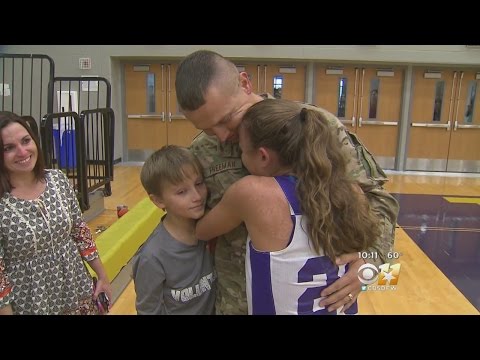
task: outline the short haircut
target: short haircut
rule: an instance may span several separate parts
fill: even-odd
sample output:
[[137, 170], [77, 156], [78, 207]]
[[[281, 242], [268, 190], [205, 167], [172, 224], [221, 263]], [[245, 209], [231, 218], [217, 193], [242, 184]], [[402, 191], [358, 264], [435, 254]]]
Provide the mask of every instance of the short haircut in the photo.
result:
[[239, 73], [234, 63], [215, 52], [207, 50], [198, 50], [185, 57], [180, 63], [177, 69], [176, 74], [175, 87], [176, 91], [177, 101], [182, 111], [195, 111], [205, 104], [205, 96], [210, 87], [217, 86], [226, 94], [233, 94], [238, 87], [238, 79]]
[[186, 179], [185, 168], [189, 167], [195, 171], [198, 175], [203, 176], [203, 168], [198, 158], [186, 148], [174, 145], [167, 145], [156, 151], [147, 159], [142, 168], [140, 176], [141, 181], [144, 188], [149, 195], [162, 196], [162, 192], [165, 184], [171, 184], [175, 185]]

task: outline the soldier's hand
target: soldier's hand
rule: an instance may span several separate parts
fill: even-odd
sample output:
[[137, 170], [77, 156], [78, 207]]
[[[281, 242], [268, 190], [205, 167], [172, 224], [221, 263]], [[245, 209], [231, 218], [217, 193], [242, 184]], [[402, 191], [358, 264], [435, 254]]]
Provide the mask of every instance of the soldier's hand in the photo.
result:
[[344, 312], [345, 311], [352, 306], [361, 291], [361, 282], [359, 281], [357, 273], [360, 266], [364, 264], [363, 260], [359, 258], [358, 253], [349, 253], [341, 256], [336, 260], [337, 265], [350, 264], [349, 268], [345, 275], [326, 288], [321, 292], [321, 296], [325, 297], [318, 305], [327, 307], [327, 310], [330, 312], [342, 307]]

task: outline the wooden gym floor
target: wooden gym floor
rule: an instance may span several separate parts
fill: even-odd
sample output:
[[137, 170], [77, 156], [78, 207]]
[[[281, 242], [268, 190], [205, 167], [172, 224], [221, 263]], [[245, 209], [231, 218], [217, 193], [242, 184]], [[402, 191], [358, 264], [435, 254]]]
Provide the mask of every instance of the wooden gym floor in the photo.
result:
[[[480, 306], [480, 175], [402, 173], [390, 172], [386, 189], [399, 199], [401, 208], [396, 231], [395, 251], [401, 254], [397, 262], [401, 265], [396, 290], [377, 290], [374, 285], [359, 295], [359, 314], [479, 314]], [[95, 229], [102, 226], [107, 227], [117, 220], [116, 207], [121, 204], [126, 205], [131, 209], [146, 196], [139, 179], [141, 166], [116, 165], [114, 171], [114, 180], [112, 184], [112, 196], [105, 198], [105, 211], [89, 223], [95, 238]], [[131, 281], [113, 305], [111, 314], [122, 315], [136, 315], [133, 281]]]

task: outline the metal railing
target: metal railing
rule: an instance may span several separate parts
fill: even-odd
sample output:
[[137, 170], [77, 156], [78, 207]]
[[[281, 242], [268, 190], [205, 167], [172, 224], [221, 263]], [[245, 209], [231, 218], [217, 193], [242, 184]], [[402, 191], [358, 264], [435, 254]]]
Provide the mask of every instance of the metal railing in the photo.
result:
[[114, 137], [114, 111], [110, 108], [100, 108], [98, 109], [85, 110], [80, 113], [80, 120], [83, 125], [85, 150], [83, 151], [86, 161], [87, 192], [93, 191], [104, 185], [104, 196], [111, 196], [111, 182], [113, 179], [113, 148], [109, 145]]
[[61, 169], [71, 181], [81, 208], [83, 212], [89, 209], [89, 203], [87, 187], [85, 147], [84, 125], [76, 112], [64, 112], [62, 113], [54, 113], [45, 115], [42, 119], [40, 128], [42, 148], [45, 158], [45, 164], [46, 168]]
[[22, 116], [28, 115], [34, 118], [37, 122], [37, 128], [41, 118], [47, 113], [53, 113], [53, 93], [50, 87], [53, 83], [55, 67], [52, 58], [46, 55], [36, 54], [8, 54], [0, 53], [0, 110], [5, 111], [10, 111]]
[[[113, 164], [114, 142], [114, 115], [111, 109], [111, 84], [106, 78], [93, 76], [82, 76], [80, 77], [54, 77], [52, 89], [52, 97], [54, 104], [54, 108], [58, 109], [58, 112], [69, 111], [77, 111], [80, 115], [84, 112], [86, 117], [88, 133], [85, 141], [87, 146], [85, 149], [91, 155], [86, 155], [87, 165], [91, 165], [93, 161], [97, 161], [95, 171], [90, 171], [90, 181], [95, 177], [99, 177], [105, 175], [104, 180], [96, 179], [105, 184], [104, 196], [111, 196], [111, 188], [110, 181], [113, 181]], [[102, 114], [102, 118], [108, 115], [113, 121], [109, 123], [110, 130], [105, 133], [107, 137], [96, 133], [98, 127], [94, 125], [95, 121], [90, 118], [97, 110]], [[108, 143], [108, 148], [104, 152], [109, 153], [108, 163], [104, 161], [103, 165], [110, 168], [100, 169], [98, 166], [98, 159], [95, 159], [92, 147], [107, 146]], [[99, 145], [97, 139], [103, 139], [106, 145]], [[97, 188], [94, 184], [90, 184], [89, 189], [93, 190]]]

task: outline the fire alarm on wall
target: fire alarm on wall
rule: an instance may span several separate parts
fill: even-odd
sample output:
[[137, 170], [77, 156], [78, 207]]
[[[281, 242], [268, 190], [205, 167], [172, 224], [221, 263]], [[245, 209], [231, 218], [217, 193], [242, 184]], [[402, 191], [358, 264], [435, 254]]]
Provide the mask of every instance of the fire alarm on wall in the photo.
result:
[[91, 58], [79, 58], [79, 68], [83, 70], [90, 70], [91, 68]]

